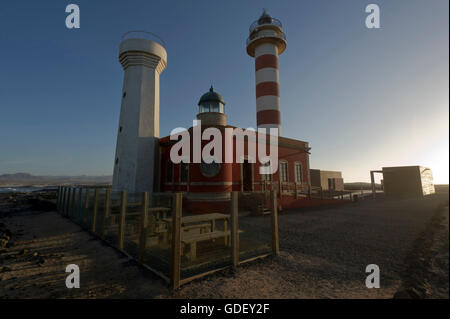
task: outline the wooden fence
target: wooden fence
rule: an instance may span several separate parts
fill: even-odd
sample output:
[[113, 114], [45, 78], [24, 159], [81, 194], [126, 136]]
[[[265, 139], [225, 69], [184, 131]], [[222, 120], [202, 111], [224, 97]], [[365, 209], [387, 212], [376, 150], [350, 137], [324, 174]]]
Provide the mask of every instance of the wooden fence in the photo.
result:
[[[231, 258], [227, 266], [213, 269], [185, 278], [181, 278], [182, 242], [183, 227], [182, 222], [183, 215], [182, 208], [183, 193], [159, 193], [151, 194], [144, 192], [137, 194], [133, 193], [133, 200], [140, 194], [140, 202], [135, 205], [128, 202], [129, 194], [125, 191], [120, 191], [120, 198], [118, 218], [118, 225], [113, 247], [117, 249], [163, 279], [175, 289], [186, 283], [210, 274], [228, 267], [236, 268], [241, 264], [273, 254], [278, 256], [279, 250], [277, 201], [277, 195], [275, 191], [270, 191], [271, 209], [270, 223], [271, 227], [271, 253], [263, 254], [240, 261], [239, 242], [240, 242], [238, 192], [231, 192], [229, 216], [230, 222], [230, 242]], [[111, 189], [94, 187], [58, 186], [57, 205], [58, 211], [61, 215], [70, 219], [78, 224], [84, 229], [101, 240], [105, 240], [106, 226], [112, 219], [112, 208]], [[168, 221], [167, 236], [170, 229], [171, 234], [169, 243], [170, 257], [169, 263], [170, 267], [168, 274], [146, 261], [144, 257], [152, 249], [147, 243], [149, 235], [155, 226], [149, 222], [155, 218], [148, 216], [151, 209], [150, 196], [171, 196], [170, 218], [164, 218]], [[128, 252], [124, 244], [126, 224], [126, 217], [139, 214], [138, 229], [138, 253], [134, 256]], [[129, 212], [132, 206], [133, 211]]]

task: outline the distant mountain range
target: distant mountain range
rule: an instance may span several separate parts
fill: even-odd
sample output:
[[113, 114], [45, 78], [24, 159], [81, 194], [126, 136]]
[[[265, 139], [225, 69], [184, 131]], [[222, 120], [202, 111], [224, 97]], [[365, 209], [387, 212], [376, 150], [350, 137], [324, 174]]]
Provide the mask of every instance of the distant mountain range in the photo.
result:
[[0, 175], [0, 186], [36, 186], [53, 185], [76, 184], [111, 184], [112, 176], [108, 175], [98, 176], [89, 176], [85, 175], [75, 176], [38, 176], [27, 173], [21, 173], [8, 174], [4, 174]]

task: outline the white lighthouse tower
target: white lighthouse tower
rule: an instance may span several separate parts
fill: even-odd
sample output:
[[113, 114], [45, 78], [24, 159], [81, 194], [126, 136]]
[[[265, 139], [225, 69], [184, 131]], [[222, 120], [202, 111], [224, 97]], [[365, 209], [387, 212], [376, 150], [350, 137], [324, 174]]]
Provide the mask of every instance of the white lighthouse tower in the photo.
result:
[[278, 56], [283, 53], [286, 47], [286, 39], [285, 35], [282, 31], [282, 25], [280, 21], [271, 17], [264, 11], [260, 18], [251, 25], [249, 30], [250, 34], [247, 40], [247, 52], [250, 56], [255, 58], [256, 99], [257, 117], [257, 124], [258, 128], [278, 128], [278, 134], [281, 135], [280, 106], [279, 81], [278, 68]]
[[125, 190], [131, 192], [152, 191], [154, 180], [154, 162], [159, 132], [159, 81], [160, 75], [166, 67], [167, 61], [167, 54], [165, 49], [161, 44], [147, 39], [149, 33], [137, 32], [128, 32], [124, 37], [120, 45], [119, 54], [119, 60], [124, 70], [124, 76], [121, 107], [114, 166], [113, 181], [112, 186], [113, 190]]

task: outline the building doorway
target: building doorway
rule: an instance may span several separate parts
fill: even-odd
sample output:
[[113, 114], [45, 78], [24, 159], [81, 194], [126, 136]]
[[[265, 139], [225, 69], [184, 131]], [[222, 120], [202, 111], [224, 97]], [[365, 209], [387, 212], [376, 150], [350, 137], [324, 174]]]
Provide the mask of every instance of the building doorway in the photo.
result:
[[242, 182], [243, 186], [242, 187], [242, 191], [246, 191], [248, 192], [253, 191], [253, 165], [254, 164], [250, 163], [246, 158], [242, 164]]

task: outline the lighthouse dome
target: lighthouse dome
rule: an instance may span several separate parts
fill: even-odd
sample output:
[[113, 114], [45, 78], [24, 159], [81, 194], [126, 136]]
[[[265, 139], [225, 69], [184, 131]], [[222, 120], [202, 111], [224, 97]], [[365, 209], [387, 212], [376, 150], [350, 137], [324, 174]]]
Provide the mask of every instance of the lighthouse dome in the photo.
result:
[[264, 9], [262, 14], [258, 20], [258, 24], [260, 25], [265, 24], [271, 24], [273, 22], [273, 18], [267, 13], [265, 9]]
[[221, 95], [214, 91], [212, 85], [208, 93], [202, 95], [198, 103], [199, 108], [199, 112], [196, 119], [201, 120], [202, 124], [209, 125], [222, 126], [226, 126], [226, 118], [224, 110], [224, 105], [225, 103]]
[[218, 102], [222, 104], [225, 104], [225, 102], [220, 94], [216, 92], [214, 92], [212, 85], [208, 93], [206, 93], [202, 95], [198, 103], [199, 106], [205, 102]]

